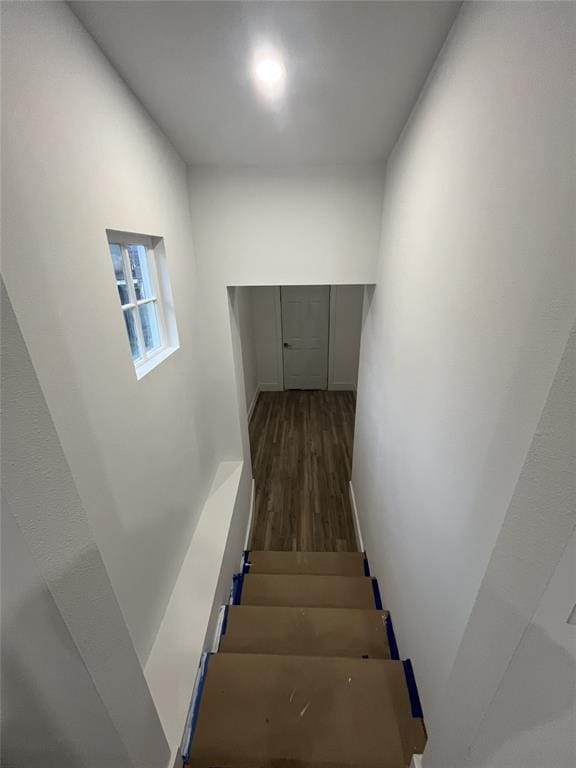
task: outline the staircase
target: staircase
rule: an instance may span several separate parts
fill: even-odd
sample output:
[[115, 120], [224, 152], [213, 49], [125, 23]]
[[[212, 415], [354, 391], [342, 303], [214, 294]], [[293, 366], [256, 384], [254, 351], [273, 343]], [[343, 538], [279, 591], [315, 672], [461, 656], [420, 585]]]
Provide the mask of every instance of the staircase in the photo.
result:
[[377, 582], [370, 577], [367, 561], [362, 553], [253, 551], [245, 554], [243, 573], [235, 577], [233, 604], [227, 607], [218, 652], [205, 658], [192, 721], [192, 744], [184, 762], [196, 768], [407, 768], [413, 755], [424, 750], [426, 735], [411, 663], [399, 660], [391, 619], [382, 608]]

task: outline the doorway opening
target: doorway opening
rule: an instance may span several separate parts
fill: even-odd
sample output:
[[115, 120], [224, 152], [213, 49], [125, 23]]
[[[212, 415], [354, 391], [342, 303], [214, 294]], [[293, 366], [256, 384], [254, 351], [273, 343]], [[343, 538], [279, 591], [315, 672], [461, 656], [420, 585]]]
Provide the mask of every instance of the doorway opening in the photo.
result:
[[318, 551], [357, 551], [358, 545], [349, 487], [351, 477], [356, 399], [365, 289], [363, 285], [291, 285], [287, 286], [256, 286], [235, 288], [231, 304], [240, 341], [243, 384], [246, 411], [255, 490], [255, 509], [251, 549]]

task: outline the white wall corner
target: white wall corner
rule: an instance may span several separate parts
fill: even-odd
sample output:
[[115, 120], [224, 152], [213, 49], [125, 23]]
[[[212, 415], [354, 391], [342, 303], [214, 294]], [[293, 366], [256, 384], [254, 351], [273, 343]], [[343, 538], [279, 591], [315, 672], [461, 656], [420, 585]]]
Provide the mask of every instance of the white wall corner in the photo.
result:
[[349, 481], [349, 488], [351, 505], [353, 514], [354, 526], [358, 549], [362, 552], [365, 552], [365, 549], [360, 524], [359, 516], [355, 498], [354, 489], [351, 481]]

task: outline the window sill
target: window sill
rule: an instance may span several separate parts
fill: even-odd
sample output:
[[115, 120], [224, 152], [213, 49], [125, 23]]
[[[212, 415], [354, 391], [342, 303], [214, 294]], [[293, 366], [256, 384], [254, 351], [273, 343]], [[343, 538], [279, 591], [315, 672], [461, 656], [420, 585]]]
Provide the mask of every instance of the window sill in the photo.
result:
[[178, 347], [166, 347], [160, 351], [155, 355], [139, 365], [135, 366], [135, 371], [137, 380], [141, 379], [180, 348]]

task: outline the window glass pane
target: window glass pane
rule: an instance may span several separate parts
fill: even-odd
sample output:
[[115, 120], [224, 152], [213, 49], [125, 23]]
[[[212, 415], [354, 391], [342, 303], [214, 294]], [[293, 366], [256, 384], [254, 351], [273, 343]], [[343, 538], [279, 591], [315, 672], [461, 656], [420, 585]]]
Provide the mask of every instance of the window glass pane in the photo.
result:
[[136, 296], [138, 300], [152, 297], [153, 295], [151, 279], [149, 271], [147, 249], [142, 245], [133, 244], [128, 246], [128, 250]]
[[120, 298], [121, 304], [125, 304], [129, 303], [129, 297], [127, 287], [126, 277], [124, 271], [121, 245], [115, 244], [109, 244], [109, 247], [112, 258], [117, 285]]
[[131, 309], [128, 310], [124, 310], [124, 318], [128, 335], [133, 360], [137, 360], [141, 358], [141, 352], [135, 325], [135, 318], [134, 314], [135, 310]]
[[161, 346], [161, 341], [155, 302], [149, 302], [139, 306], [140, 317], [141, 321], [145, 346], [148, 352]]

